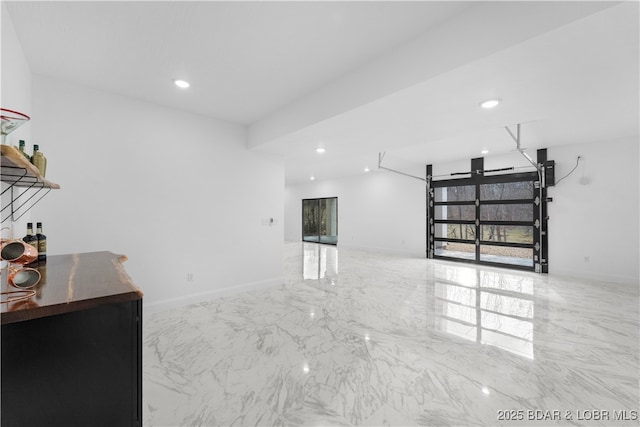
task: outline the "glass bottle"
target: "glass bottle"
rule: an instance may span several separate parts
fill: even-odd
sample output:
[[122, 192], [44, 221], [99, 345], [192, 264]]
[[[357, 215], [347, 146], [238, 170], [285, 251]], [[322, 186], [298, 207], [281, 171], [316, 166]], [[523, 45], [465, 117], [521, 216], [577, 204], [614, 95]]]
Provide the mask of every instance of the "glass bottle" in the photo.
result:
[[38, 258], [38, 262], [42, 264], [42, 263], [46, 263], [47, 255], [46, 257], [47, 243], [46, 236], [42, 232], [42, 222], [37, 222], [37, 229], [35, 237], [37, 238]]
[[39, 150], [39, 145], [34, 144], [33, 155], [31, 159], [31, 163], [39, 170], [41, 176], [44, 177], [46, 172], [46, 159], [43, 154]]
[[[33, 223], [29, 222], [28, 224], [27, 222], [27, 233], [23, 238], [22, 240], [26, 243], [31, 245], [32, 246], [37, 250], [38, 250], [38, 240], [36, 236], [34, 235], [33, 230]], [[29, 264], [29, 266], [32, 266], [33, 264], [37, 264], [37, 260], [32, 263]]]
[[22, 240], [26, 243], [27, 243], [33, 246], [37, 249], [38, 249], [38, 244], [37, 239], [33, 232], [33, 223], [29, 222], [28, 224], [27, 222], [27, 233], [23, 238]]
[[24, 140], [19, 140], [19, 149], [20, 151], [30, 163], [31, 160], [31, 157], [26, 153], [25, 142]]

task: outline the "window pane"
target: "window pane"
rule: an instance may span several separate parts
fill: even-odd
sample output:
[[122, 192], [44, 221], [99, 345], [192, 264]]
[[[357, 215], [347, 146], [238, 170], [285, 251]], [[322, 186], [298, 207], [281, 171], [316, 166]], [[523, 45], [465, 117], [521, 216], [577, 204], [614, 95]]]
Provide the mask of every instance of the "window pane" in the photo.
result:
[[452, 242], [435, 242], [435, 255], [455, 258], [471, 260], [475, 260], [475, 245], [471, 244]]
[[435, 231], [435, 238], [461, 239], [475, 239], [475, 225], [467, 224], [434, 224]]
[[319, 200], [303, 200], [303, 240], [315, 242], [319, 241]]
[[480, 205], [480, 220], [485, 221], [533, 221], [534, 204], [508, 204], [486, 205]]
[[534, 181], [522, 181], [520, 182], [496, 183], [480, 185], [480, 200], [506, 200], [529, 199], [533, 199], [534, 195]]
[[494, 246], [484, 245], [480, 245], [480, 260], [486, 262], [491, 262], [515, 265], [533, 267], [533, 249], [525, 248], [518, 248]]
[[455, 186], [435, 188], [434, 190], [435, 194], [435, 201], [438, 202], [469, 201], [475, 201], [476, 197], [474, 185], [468, 185], [466, 186]]
[[475, 205], [465, 205], [443, 206], [434, 206], [435, 216], [435, 220], [475, 220], [475, 213], [476, 209]]
[[517, 243], [533, 244], [533, 236], [534, 230], [533, 226], [505, 226], [489, 224], [487, 225], [481, 225], [481, 241]]

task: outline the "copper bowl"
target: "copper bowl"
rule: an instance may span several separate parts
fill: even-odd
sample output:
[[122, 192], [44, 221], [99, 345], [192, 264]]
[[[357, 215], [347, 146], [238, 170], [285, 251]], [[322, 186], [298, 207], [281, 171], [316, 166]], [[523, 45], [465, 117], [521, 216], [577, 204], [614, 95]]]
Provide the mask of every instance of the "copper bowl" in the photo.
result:
[[28, 289], [33, 287], [39, 283], [41, 279], [41, 275], [39, 271], [33, 268], [24, 268], [11, 271], [8, 277], [9, 283], [13, 286], [20, 289]]
[[28, 244], [21, 240], [14, 240], [3, 243], [0, 253], [0, 258], [6, 261], [19, 264], [28, 264], [38, 259], [38, 252], [36, 248], [29, 244]]

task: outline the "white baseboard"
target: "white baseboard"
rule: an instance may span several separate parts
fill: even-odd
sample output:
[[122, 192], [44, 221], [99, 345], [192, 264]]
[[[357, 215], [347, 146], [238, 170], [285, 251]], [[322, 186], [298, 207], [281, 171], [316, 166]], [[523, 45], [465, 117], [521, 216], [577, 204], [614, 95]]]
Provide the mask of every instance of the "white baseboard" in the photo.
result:
[[549, 273], [550, 275], [581, 279], [625, 285], [633, 285], [638, 286], [639, 282], [638, 278], [633, 278], [633, 277], [589, 272], [579, 271], [568, 269], [558, 269], [551, 267]]
[[183, 307], [188, 305], [200, 303], [222, 297], [234, 295], [240, 293], [254, 290], [265, 289], [278, 286], [284, 284], [284, 276], [279, 276], [274, 278], [232, 286], [199, 293], [195, 293], [148, 303], [144, 302], [144, 308], [145, 312], [151, 313], [173, 309]]
[[426, 252], [423, 250], [416, 250], [396, 248], [381, 247], [369, 246], [365, 246], [346, 244], [341, 244], [339, 241], [338, 248], [342, 247], [346, 248], [379, 253], [401, 256], [406, 256], [414, 258], [426, 258]]

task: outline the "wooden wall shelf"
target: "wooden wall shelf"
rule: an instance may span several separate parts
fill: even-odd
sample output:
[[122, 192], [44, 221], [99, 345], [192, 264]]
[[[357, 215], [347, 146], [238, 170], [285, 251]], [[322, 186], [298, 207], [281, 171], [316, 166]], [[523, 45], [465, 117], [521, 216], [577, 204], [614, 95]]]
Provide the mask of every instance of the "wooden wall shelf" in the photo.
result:
[[17, 148], [9, 145], [1, 145], [1, 166], [2, 172], [1, 181], [20, 187], [44, 187], [52, 189], [60, 189], [59, 185], [44, 178], [40, 174], [37, 168], [27, 160]]
[[[60, 185], [48, 180], [41, 176], [37, 168], [27, 160], [21, 152], [15, 147], [7, 145], [1, 145], [1, 181], [9, 185], [3, 189], [1, 195], [10, 192], [11, 197], [6, 199], [9, 202], [2, 204], [2, 223], [11, 217], [11, 221], [16, 221], [30, 209], [52, 189], [59, 189]], [[21, 191], [13, 191], [17, 188], [23, 189]]]

